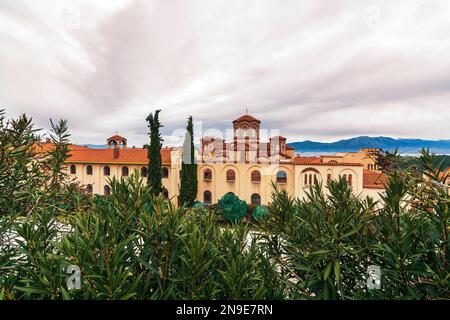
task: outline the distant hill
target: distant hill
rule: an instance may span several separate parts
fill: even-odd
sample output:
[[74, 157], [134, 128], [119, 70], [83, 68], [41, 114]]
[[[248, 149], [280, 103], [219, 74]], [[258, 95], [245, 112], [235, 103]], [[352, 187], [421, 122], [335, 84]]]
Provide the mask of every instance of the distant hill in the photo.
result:
[[[399, 165], [401, 168], [420, 167], [421, 167], [419, 159], [419, 157], [415, 156], [403, 156], [401, 157], [400, 158]], [[442, 163], [444, 167], [444, 169], [450, 167], [450, 156], [448, 155], [437, 155], [433, 164], [437, 167]]]
[[105, 145], [101, 145], [87, 144], [82, 145], [84, 146], [95, 149], [105, 149], [108, 147], [105, 143]]
[[433, 140], [411, 139], [396, 139], [388, 137], [377, 137], [362, 136], [330, 143], [315, 142], [308, 140], [306, 141], [289, 143], [289, 145], [295, 148], [296, 152], [348, 152], [357, 151], [362, 148], [379, 148], [390, 151], [394, 150], [398, 147], [399, 151], [403, 153], [417, 153], [422, 148], [430, 148], [430, 151], [439, 154], [450, 154], [450, 140]]

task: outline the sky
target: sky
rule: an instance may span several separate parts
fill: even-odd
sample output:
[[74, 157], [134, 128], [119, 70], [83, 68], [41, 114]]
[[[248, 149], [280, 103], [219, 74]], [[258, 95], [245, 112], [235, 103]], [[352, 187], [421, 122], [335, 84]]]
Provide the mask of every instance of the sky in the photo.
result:
[[116, 132], [128, 139], [128, 143], [137, 146], [146, 143], [148, 130], [145, 119], [150, 112], [161, 109], [162, 131], [166, 145], [180, 145], [188, 115], [194, 117], [196, 137], [230, 129], [232, 120], [248, 112], [262, 121], [262, 127], [272, 132], [276, 130], [290, 141], [334, 141], [361, 135], [403, 138], [450, 139], [450, 2], [443, 0], [334, 1], [208, 0], [188, 1], [168, 0], [82, 0], [78, 1], [42, 0], [0, 0], [0, 106], [10, 118], [25, 113], [33, 117], [37, 127], [49, 130], [49, 119], [67, 118], [74, 143], [102, 144]]

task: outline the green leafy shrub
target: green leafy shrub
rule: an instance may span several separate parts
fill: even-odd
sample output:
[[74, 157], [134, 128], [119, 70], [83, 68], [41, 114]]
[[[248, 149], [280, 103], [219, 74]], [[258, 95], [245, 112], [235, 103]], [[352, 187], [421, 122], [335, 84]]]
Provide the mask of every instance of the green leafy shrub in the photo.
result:
[[234, 223], [243, 219], [247, 212], [247, 205], [245, 201], [241, 200], [235, 195], [233, 193], [229, 192], [222, 197], [218, 202], [218, 205], [221, 209], [223, 213], [223, 216], [226, 221]]
[[253, 219], [258, 220], [263, 219], [268, 216], [268, 211], [267, 207], [263, 205], [258, 205], [260, 206], [257, 206], [253, 209], [252, 214]]
[[[232, 194], [225, 195], [217, 205], [192, 209], [183, 206], [177, 207], [152, 192], [136, 171], [126, 178], [109, 180], [111, 195], [90, 197], [76, 184], [70, 183], [65, 174], [65, 161], [68, 155], [68, 132], [65, 120], [52, 125], [52, 140], [54, 148], [45, 152], [38, 152], [40, 138], [30, 119], [23, 115], [16, 120], [6, 121], [0, 111], [0, 299], [449, 299], [450, 262], [449, 189], [444, 183], [443, 164], [437, 165], [436, 158], [426, 150], [422, 150], [419, 169], [403, 170], [390, 159], [386, 168], [390, 178], [380, 202], [358, 198], [344, 180], [329, 182], [327, 195], [318, 184], [309, 190], [305, 199], [297, 199], [274, 185], [272, 198], [264, 219], [258, 218], [255, 224], [244, 223], [242, 219], [247, 211], [247, 204]], [[366, 283], [366, 270], [369, 265], [379, 265], [382, 273], [381, 290], [368, 290]], [[81, 289], [71, 290], [67, 288], [67, 268], [72, 264], [81, 269]], [[232, 224], [220, 224], [219, 209]], [[260, 211], [256, 206], [254, 216], [264, 216]]]

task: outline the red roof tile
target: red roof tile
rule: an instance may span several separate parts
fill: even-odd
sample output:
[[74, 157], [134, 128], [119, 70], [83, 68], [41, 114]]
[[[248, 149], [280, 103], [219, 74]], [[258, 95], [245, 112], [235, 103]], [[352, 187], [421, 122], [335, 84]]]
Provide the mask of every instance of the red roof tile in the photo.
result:
[[302, 157], [298, 156], [294, 158], [294, 163], [297, 164], [312, 164], [312, 163], [316, 164], [320, 164], [321, 162], [321, 158], [317, 157]]
[[[130, 164], [148, 164], [147, 149], [127, 148], [119, 149], [119, 154], [117, 158], [114, 157], [114, 149], [93, 149], [89, 148], [87, 149], [79, 149], [71, 150], [71, 154], [67, 162], [72, 163], [107, 163]], [[163, 164], [171, 164], [171, 148], [161, 148], [161, 159]]]
[[363, 172], [363, 188], [374, 189], [384, 189], [385, 185], [388, 181], [388, 177], [386, 174], [373, 171], [365, 170]]
[[[114, 149], [95, 149], [84, 146], [70, 144], [69, 147], [69, 158], [67, 162], [72, 163], [107, 163], [130, 164], [148, 164], [147, 149], [139, 148], [125, 148], [119, 149], [119, 154], [118, 158], [114, 158]], [[171, 148], [161, 148], [161, 158], [163, 164], [171, 164]], [[52, 142], [47, 142], [37, 145], [36, 150], [37, 153], [42, 153], [50, 151], [53, 147]]]
[[114, 135], [111, 137], [107, 139], [107, 141], [112, 140], [122, 140], [127, 141], [127, 139], [121, 136], [116, 134], [117, 135]]
[[256, 122], [260, 123], [261, 121], [250, 115], [244, 115], [234, 120], [233, 123], [238, 122], [242, 122], [246, 121], [251, 122]]

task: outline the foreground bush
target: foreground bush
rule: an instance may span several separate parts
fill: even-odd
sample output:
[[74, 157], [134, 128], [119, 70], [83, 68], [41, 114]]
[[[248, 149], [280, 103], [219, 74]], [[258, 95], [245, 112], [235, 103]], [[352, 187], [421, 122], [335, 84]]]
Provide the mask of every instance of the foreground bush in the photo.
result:
[[[155, 197], [136, 172], [128, 178], [110, 181], [111, 195], [88, 197], [81, 187], [68, 181], [64, 166], [69, 150], [67, 127], [65, 120], [52, 125], [52, 141], [55, 147], [45, 152], [39, 152], [39, 138], [30, 120], [23, 116], [7, 123], [0, 112], [0, 299], [445, 299], [450, 297], [449, 211], [450, 203], [448, 187], [444, 185], [443, 166], [436, 166], [435, 158], [426, 151], [422, 152], [420, 169], [401, 170], [390, 163], [390, 178], [385, 194], [379, 203], [356, 197], [345, 181], [332, 181], [327, 187], [330, 194], [325, 196], [320, 185], [311, 188], [306, 199], [296, 199], [275, 187], [268, 214], [254, 225], [240, 222], [247, 210], [245, 205], [230, 196], [225, 212], [232, 224], [219, 224], [215, 207], [177, 208], [160, 196]], [[378, 265], [382, 271], [381, 290], [367, 290], [366, 272], [369, 265]], [[68, 290], [68, 266], [76, 266], [81, 272], [80, 289]]]
[[[434, 158], [426, 151], [422, 151], [421, 161], [425, 169], [419, 173], [394, 169], [389, 173], [390, 179], [380, 203], [375, 203], [370, 199], [358, 199], [344, 180], [332, 181], [327, 187], [331, 196], [324, 196], [321, 186], [316, 186], [310, 189], [307, 199], [301, 201], [290, 197], [285, 191], [274, 190], [271, 214], [264, 226], [266, 233], [264, 244], [272, 259], [279, 262], [283, 270], [281, 276], [286, 281], [288, 298], [329, 299], [437, 299], [450, 297], [449, 239], [450, 203], [448, 188], [444, 183], [443, 168], [437, 168], [433, 166]], [[366, 283], [367, 269], [371, 264], [381, 267], [381, 290], [368, 290]]]

